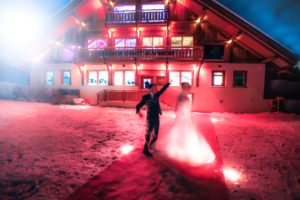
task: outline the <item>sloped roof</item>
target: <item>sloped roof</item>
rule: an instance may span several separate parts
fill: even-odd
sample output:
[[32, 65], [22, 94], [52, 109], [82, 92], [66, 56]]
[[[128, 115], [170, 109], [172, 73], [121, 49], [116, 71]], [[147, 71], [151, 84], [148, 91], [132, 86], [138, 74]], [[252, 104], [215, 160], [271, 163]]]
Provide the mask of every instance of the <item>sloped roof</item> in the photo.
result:
[[[203, 14], [203, 10], [205, 9], [205, 15], [204, 20], [206, 20], [229, 37], [232, 37], [238, 35], [236, 42], [243, 47], [256, 53], [266, 60], [266, 62], [271, 62], [280, 67], [291, 67], [297, 63], [297, 57], [288, 49], [251, 24], [216, 1], [212, 0], [177, 0], [177, 3], [179, 3], [196, 14], [200, 16]], [[50, 19], [52, 31], [52, 36], [56, 37], [63, 34], [77, 23], [78, 23], [78, 19], [83, 19], [93, 12], [98, 11], [100, 18], [105, 18], [105, 10], [109, 3], [105, 0], [73, 0], [60, 10], [53, 16]]]

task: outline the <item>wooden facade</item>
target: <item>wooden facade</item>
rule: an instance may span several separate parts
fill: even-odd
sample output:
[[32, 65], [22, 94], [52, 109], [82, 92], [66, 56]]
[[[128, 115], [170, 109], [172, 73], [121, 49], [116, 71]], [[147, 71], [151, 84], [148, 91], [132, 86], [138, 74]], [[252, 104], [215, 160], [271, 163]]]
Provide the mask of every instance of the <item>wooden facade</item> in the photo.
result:
[[[82, 97], [89, 100], [92, 104], [102, 104], [107, 101], [115, 101], [117, 105], [129, 101], [132, 107], [145, 91], [145, 85], [148, 81], [162, 85], [171, 79], [176, 81], [162, 100], [166, 107], [172, 108], [172, 103], [180, 90], [180, 84], [186, 80], [192, 85], [191, 94], [194, 110], [208, 112], [215, 111], [258, 112], [268, 110], [268, 103], [264, 98], [264, 87], [266, 59], [279, 67], [291, 67], [295, 61], [294, 57], [286, 50], [274, 43], [263, 44], [264, 38], [255, 38], [253, 27], [235, 16], [227, 10], [209, 2], [188, 0], [182, 1], [117, 1], [75, 0], [58, 13], [55, 20], [61, 20], [53, 29], [51, 33], [52, 38], [44, 52], [43, 61], [33, 68], [32, 73], [34, 79], [32, 88], [44, 86], [48, 89], [64, 88], [69, 89], [79, 89]], [[212, 73], [216, 71], [225, 72], [219, 77]], [[55, 78], [63, 76], [62, 80]], [[68, 82], [69, 75], [72, 82]], [[54, 81], [47, 82], [49, 78]]]

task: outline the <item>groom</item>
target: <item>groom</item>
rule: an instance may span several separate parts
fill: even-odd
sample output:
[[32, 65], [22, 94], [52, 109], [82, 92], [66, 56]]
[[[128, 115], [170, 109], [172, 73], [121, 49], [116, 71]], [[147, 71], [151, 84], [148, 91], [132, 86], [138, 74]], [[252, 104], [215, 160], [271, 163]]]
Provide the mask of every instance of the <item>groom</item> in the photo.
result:
[[[159, 98], [162, 93], [169, 87], [170, 83], [166, 83], [161, 90], [157, 92], [157, 86], [154, 84], [150, 84], [149, 87], [149, 92], [148, 94], [143, 96], [141, 101], [136, 107], [136, 113], [142, 116], [140, 112], [140, 110], [146, 103], [147, 109], [147, 128], [145, 137], [145, 141], [143, 153], [147, 156], [151, 157], [153, 155], [152, 154], [149, 150], [156, 141], [158, 136], [159, 126], [159, 114], [162, 115], [162, 114], [159, 102]], [[152, 139], [150, 143], [151, 135], [151, 134], [154, 128], [154, 134], [152, 135]]]

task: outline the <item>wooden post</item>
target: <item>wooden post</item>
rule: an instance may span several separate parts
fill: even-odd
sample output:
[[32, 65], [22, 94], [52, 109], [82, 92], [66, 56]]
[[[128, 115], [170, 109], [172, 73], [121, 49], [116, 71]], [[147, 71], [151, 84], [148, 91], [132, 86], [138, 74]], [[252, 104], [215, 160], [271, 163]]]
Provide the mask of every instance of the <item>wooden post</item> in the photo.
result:
[[108, 73], [108, 85], [112, 85], [112, 69], [111, 64], [106, 64], [107, 69]]
[[204, 58], [202, 58], [202, 60], [199, 66], [198, 67], [197, 75], [196, 82], [196, 87], [199, 87], [200, 83], [199, 84], [200, 80], [200, 71], [202, 66], [204, 62]]
[[166, 64], [166, 77], [168, 83], [169, 81], [169, 63], [167, 59]]

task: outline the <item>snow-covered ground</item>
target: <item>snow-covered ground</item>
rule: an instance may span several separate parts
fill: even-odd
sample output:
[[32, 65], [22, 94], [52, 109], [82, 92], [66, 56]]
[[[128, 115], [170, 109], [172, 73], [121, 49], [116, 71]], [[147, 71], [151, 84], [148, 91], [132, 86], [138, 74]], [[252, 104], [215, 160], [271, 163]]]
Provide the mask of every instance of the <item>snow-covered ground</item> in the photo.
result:
[[[108, 108], [85, 106], [57, 105], [7, 101], [0, 101], [0, 199], [63, 199], [72, 193], [78, 188], [107, 167], [115, 160], [122, 156], [121, 147], [127, 144], [140, 148], [143, 144], [145, 129], [145, 119], [140, 119], [135, 113], [135, 109]], [[300, 198], [300, 162], [299, 158], [300, 146], [300, 116], [291, 114], [262, 113], [257, 114], [210, 113], [209, 115], [214, 125], [225, 169], [232, 169], [240, 175], [234, 180], [227, 180], [231, 199], [253, 199], [292, 200]], [[165, 111], [161, 119], [161, 127], [172, 115], [172, 111]]]

